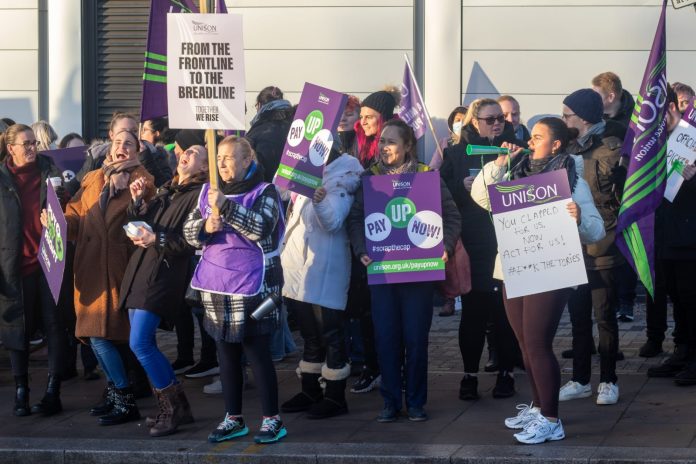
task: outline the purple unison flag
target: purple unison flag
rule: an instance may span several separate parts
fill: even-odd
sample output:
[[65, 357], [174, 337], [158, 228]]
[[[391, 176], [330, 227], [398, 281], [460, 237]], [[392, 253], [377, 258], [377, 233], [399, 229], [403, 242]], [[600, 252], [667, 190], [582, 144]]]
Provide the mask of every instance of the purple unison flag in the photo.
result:
[[662, 201], [665, 187], [666, 173], [666, 150], [667, 130], [666, 123], [667, 95], [665, 22], [666, 0], [664, 0], [651, 51], [624, 143], [625, 154], [629, 156], [628, 172], [618, 218], [616, 241], [617, 245], [634, 269], [649, 293], [654, 296], [654, 212]]
[[68, 182], [72, 180], [83, 165], [85, 161], [86, 153], [88, 146], [83, 146], [79, 147], [73, 147], [61, 149], [49, 150], [40, 153], [51, 158], [55, 165], [61, 170], [63, 181]]
[[312, 197], [316, 188], [321, 186], [324, 168], [333, 144], [333, 135], [340, 121], [347, 99], [347, 95], [309, 83], [305, 83], [293, 121], [287, 136], [286, 143], [282, 152], [279, 166], [273, 183], [284, 189], [288, 189], [305, 196]]
[[199, 13], [198, 5], [196, 0], [151, 0], [151, 7], [149, 21], [147, 45], [145, 54], [141, 108], [141, 121], [147, 120], [168, 115], [166, 79], [167, 65], [167, 59], [166, 55], [167, 47], [166, 17], [168, 13]]
[[434, 281], [445, 280], [445, 266], [442, 257], [444, 251], [442, 215], [439, 176], [437, 172], [424, 172], [412, 174], [367, 176], [363, 178], [363, 185], [365, 224], [365, 238], [368, 255], [374, 261], [367, 267], [369, 285], [379, 284]]
[[420, 139], [426, 132], [427, 116], [424, 103], [416, 80], [408, 61], [406, 61], [404, 71], [403, 81], [401, 87], [401, 100], [397, 112], [400, 118], [410, 126], [414, 131], [416, 139]]
[[47, 203], [48, 225], [42, 231], [39, 247], [39, 262], [45, 276], [53, 297], [56, 303], [58, 302], [65, 266], [65, 246], [67, 243], [67, 224], [60, 203], [53, 187], [49, 179], [47, 179]]
[[217, 13], [226, 14], [228, 11], [224, 0], [216, 0], [215, 4], [215, 8], [214, 12]]

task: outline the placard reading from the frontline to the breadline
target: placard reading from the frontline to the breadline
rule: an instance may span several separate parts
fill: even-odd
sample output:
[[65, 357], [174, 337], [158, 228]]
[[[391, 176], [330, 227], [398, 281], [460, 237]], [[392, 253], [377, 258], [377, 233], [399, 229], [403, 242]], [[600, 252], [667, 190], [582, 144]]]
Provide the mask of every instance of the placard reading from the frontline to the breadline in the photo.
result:
[[367, 176], [363, 178], [363, 184], [366, 244], [368, 256], [374, 261], [367, 267], [369, 285], [380, 284], [435, 281], [445, 280], [445, 266], [442, 258], [444, 251], [442, 213], [440, 189], [440, 178], [438, 172], [424, 172], [412, 174]]
[[167, 95], [170, 127], [184, 129], [212, 129], [245, 130], [245, 91], [244, 52], [242, 30], [242, 16], [233, 14], [189, 14], [173, 13], [167, 15]]
[[587, 277], [577, 225], [566, 209], [568, 203], [572, 201], [566, 170], [564, 169], [488, 186], [492, 214], [502, 266], [507, 297], [511, 298], [540, 293], [587, 283]]

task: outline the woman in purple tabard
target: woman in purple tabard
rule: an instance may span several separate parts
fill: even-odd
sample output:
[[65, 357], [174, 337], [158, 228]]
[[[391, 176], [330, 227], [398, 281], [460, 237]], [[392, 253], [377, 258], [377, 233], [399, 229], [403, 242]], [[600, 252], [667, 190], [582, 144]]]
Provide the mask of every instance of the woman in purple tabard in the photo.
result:
[[198, 206], [191, 213], [184, 226], [185, 239], [192, 245], [204, 250], [191, 283], [193, 288], [200, 290], [205, 312], [204, 328], [216, 340], [226, 412], [224, 419], [208, 437], [210, 442], [218, 442], [246, 435], [248, 430], [242, 415], [243, 373], [242, 352], [251, 364], [258, 387], [263, 411], [262, 425], [254, 440], [258, 443], [273, 443], [287, 434], [279, 415], [278, 402], [277, 379], [270, 352], [270, 336], [278, 321], [278, 311], [274, 310], [259, 320], [252, 319], [250, 315], [266, 297], [274, 293], [280, 295], [283, 277], [279, 254], [284, 228], [280, 199], [276, 187], [263, 181], [263, 168], [257, 163], [255, 154], [247, 139], [229, 136], [218, 145], [217, 164], [222, 181], [218, 189], [212, 189], [208, 183], [203, 187]]

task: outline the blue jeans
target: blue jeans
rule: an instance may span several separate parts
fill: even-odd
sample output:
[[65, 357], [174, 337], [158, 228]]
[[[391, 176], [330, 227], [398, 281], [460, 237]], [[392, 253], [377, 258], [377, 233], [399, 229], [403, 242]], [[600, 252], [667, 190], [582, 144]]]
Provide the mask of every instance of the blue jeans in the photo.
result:
[[270, 346], [272, 359], [277, 360], [281, 359], [297, 350], [294, 340], [287, 321], [287, 310], [284, 304], [280, 314], [280, 323], [272, 333]]
[[130, 340], [129, 339], [130, 347], [143, 367], [154, 387], [160, 390], [176, 382], [176, 377], [170, 363], [157, 347], [156, 338], [156, 330], [159, 325], [161, 318], [152, 312], [140, 309], [129, 309], [129, 316], [131, 325]]
[[90, 340], [94, 353], [102, 369], [106, 375], [108, 381], [110, 381], [119, 389], [123, 389], [129, 387], [129, 382], [123, 362], [118, 350], [112, 341], [103, 338], [95, 337], [91, 337]]
[[386, 406], [390, 406], [399, 411], [402, 406], [402, 363], [406, 380], [406, 408], [422, 408], [427, 400], [428, 341], [433, 312], [432, 302], [434, 286], [431, 282], [379, 285], [370, 286], [372, 301], [372, 314], [375, 333], [376, 350], [381, 371], [381, 385], [380, 390]]

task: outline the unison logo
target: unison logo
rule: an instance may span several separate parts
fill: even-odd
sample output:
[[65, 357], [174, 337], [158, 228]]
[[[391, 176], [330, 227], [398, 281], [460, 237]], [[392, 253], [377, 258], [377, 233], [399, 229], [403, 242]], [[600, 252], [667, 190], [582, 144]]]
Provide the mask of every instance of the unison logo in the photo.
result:
[[411, 189], [411, 183], [408, 181], [406, 181], [392, 180], [392, 185], [394, 190], [407, 189]]
[[193, 25], [193, 32], [197, 32], [216, 33], [216, 26], [196, 21], [192, 21]]
[[321, 103], [329, 105], [330, 101], [329, 97], [328, 97], [322, 93], [320, 93], [319, 96], [318, 101]]
[[514, 186], [506, 186], [496, 185], [495, 187], [498, 192], [502, 193], [501, 199], [503, 206], [508, 207], [529, 203], [538, 204], [544, 204], [559, 198], [558, 192], [558, 188], [557, 184], [549, 185], [536, 186], [532, 184], [523, 184]]

